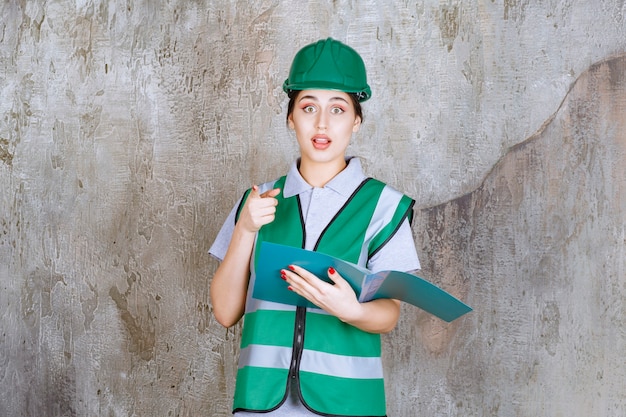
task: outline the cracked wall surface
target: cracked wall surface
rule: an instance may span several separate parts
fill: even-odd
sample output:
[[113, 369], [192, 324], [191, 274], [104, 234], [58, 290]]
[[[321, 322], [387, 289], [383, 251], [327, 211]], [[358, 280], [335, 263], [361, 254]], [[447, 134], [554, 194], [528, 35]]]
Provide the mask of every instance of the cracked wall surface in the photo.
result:
[[389, 416], [589, 416], [620, 417], [626, 415], [626, 329], [626, 19], [624, 0], [582, 1], [350, 1], [293, 3], [284, 1], [194, 1], [142, 2], [9, 0], [0, 5], [0, 387], [0, 416], [230, 416], [241, 324], [226, 330], [213, 321], [208, 294], [209, 280], [217, 265], [206, 253], [228, 211], [247, 186], [283, 175], [297, 153], [296, 141], [285, 125], [286, 98], [281, 88], [293, 55], [302, 45], [329, 35], [351, 44], [365, 59], [374, 96], [364, 105], [365, 121], [349, 152], [362, 158], [366, 171], [417, 199], [414, 230], [424, 276], [473, 305], [475, 311], [449, 325], [407, 305], [397, 328], [383, 338]]

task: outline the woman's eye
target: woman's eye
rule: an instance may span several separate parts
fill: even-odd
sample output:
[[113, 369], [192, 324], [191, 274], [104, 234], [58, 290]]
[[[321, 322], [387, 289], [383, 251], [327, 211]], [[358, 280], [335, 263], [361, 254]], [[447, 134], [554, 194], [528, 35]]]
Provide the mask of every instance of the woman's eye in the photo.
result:
[[333, 107], [331, 110], [331, 114], [340, 114], [344, 112], [344, 110], [342, 108], [338, 107]]
[[306, 113], [311, 113], [315, 111], [315, 107], [311, 105], [310, 105], [303, 107], [303, 111]]

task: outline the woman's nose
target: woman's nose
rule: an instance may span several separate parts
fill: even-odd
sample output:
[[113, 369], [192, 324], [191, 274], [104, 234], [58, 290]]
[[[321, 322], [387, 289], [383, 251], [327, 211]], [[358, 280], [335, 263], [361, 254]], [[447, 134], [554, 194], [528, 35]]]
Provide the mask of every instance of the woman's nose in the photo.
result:
[[326, 112], [320, 112], [318, 117], [317, 124], [318, 129], [326, 129], [327, 127], [327, 115], [324, 113]]

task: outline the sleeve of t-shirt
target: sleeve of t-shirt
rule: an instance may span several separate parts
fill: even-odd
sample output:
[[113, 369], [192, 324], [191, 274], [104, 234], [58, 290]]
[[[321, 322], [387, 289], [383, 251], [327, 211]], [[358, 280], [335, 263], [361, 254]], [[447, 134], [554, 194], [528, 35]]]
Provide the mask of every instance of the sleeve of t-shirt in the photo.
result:
[[410, 225], [406, 218], [398, 230], [392, 237], [369, 261], [367, 266], [371, 271], [376, 272], [390, 270], [395, 270], [405, 272], [410, 272], [421, 269]]
[[234, 206], [222, 226], [209, 250], [209, 254], [221, 261], [223, 261], [230, 243], [234, 229], [237, 210], [241, 202], [241, 198]]

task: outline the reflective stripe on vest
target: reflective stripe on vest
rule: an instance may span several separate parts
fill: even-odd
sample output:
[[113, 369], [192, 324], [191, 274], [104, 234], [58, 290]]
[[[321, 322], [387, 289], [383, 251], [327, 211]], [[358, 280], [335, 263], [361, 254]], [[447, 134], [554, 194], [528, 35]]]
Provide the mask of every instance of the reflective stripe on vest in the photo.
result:
[[[300, 365], [300, 372], [309, 372], [327, 375], [333, 375], [343, 378], [366, 379], [383, 378], [383, 371], [377, 357], [359, 357], [331, 354], [318, 351], [309, 351], [305, 359], [304, 355]], [[240, 350], [240, 362], [252, 366], [270, 368], [289, 368], [289, 360], [291, 352], [291, 347], [286, 347], [263, 345], [250, 345]]]
[[[278, 408], [286, 398], [290, 376], [299, 382], [301, 400], [309, 409], [329, 415], [356, 416], [385, 416], [385, 400], [379, 335], [364, 332], [319, 309], [305, 309], [254, 299], [251, 295], [255, 280], [256, 250], [251, 267], [251, 273], [241, 345], [240, 361], [235, 390], [235, 410], [267, 411]], [[375, 180], [369, 179], [362, 183], [322, 233], [315, 249], [363, 266], [392, 236], [412, 210], [413, 200]], [[263, 227], [257, 235], [257, 246], [263, 240], [300, 247], [304, 247], [305, 231], [298, 197], [283, 198], [281, 191], [275, 221]], [[283, 189], [285, 176], [271, 187]]]

